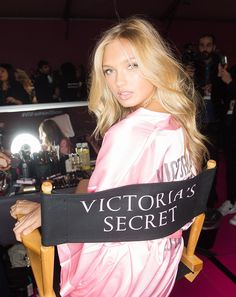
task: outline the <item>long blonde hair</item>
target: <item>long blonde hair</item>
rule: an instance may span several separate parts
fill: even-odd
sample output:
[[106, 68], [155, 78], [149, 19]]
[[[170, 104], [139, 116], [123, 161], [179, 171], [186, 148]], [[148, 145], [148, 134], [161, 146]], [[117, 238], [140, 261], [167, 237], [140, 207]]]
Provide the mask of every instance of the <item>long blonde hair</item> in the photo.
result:
[[174, 57], [170, 49], [152, 25], [148, 21], [138, 18], [133, 17], [125, 20], [119, 24], [106, 31], [95, 48], [91, 74], [91, 83], [89, 97], [89, 109], [97, 116], [97, 125], [95, 131], [96, 136], [100, 135], [103, 136], [110, 127], [128, 115], [132, 110], [121, 106], [111, 92], [106, 83], [102, 67], [103, 56], [106, 45], [116, 39], [125, 39], [129, 41], [134, 51], [140, 69], [145, 78], [153, 84], [156, 90], [154, 95], [164, 108], [168, 112], [173, 115], [176, 121], [183, 127], [185, 134], [186, 146], [190, 154], [197, 172], [201, 171], [202, 163], [207, 154], [207, 150], [204, 144], [205, 138], [197, 129], [196, 121], [197, 105], [198, 97], [195, 92], [194, 86], [192, 81]]

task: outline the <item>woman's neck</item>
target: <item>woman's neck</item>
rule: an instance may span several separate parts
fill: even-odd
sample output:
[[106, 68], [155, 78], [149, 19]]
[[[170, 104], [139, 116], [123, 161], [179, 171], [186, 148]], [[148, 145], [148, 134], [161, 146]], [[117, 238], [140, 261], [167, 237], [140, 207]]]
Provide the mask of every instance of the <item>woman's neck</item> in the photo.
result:
[[168, 113], [157, 98], [151, 98], [153, 99], [148, 102], [148, 103], [141, 106], [139, 107], [142, 107], [146, 109], [151, 111], [164, 113]]

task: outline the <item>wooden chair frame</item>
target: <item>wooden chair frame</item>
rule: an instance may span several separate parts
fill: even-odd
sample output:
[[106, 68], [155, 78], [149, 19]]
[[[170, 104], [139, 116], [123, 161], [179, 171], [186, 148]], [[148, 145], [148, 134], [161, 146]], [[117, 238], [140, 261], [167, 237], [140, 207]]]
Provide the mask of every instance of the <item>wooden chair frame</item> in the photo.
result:
[[[56, 297], [53, 287], [54, 263], [54, 256], [55, 250], [54, 246], [46, 247], [42, 245], [41, 239], [41, 235], [39, 230], [35, 230], [28, 235], [22, 236], [22, 241], [27, 250], [33, 272], [40, 296], [41, 297]], [[188, 279], [191, 283], [203, 268], [203, 261], [195, 255], [195, 251], [199, 237], [201, 232], [205, 217], [204, 212], [196, 217], [191, 227], [187, 245], [188, 246], [184, 247], [183, 254], [181, 260], [184, 265], [192, 272], [185, 274], [186, 279]], [[216, 167], [216, 162], [213, 160], [209, 160], [207, 164], [207, 170]]]

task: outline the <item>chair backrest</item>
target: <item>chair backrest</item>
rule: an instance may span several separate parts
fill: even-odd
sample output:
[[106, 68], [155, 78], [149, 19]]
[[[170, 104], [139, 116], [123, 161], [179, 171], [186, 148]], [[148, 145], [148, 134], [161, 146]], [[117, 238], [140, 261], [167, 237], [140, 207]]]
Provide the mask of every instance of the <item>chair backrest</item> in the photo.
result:
[[[104, 236], [104, 226], [99, 223], [101, 212], [98, 211], [98, 217], [94, 218], [95, 224], [91, 227], [91, 219], [88, 214], [97, 201], [108, 198], [110, 202], [116, 202], [119, 204], [112, 204], [112, 211], [122, 209], [121, 199], [117, 198], [124, 194], [133, 190], [132, 195], [141, 191], [141, 198], [144, 202], [144, 197], [148, 197], [149, 204], [145, 204], [146, 210], [150, 205], [150, 198], [154, 194], [159, 204], [160, 210], [167, 211], [167, 205], [164, 192], [171, 193], [175, 192], [175, 197], [166, 195], [167, 201], [171, 202], [171, 207], [175, 212], [174, 216], [172, 211], [171, 219], [173, 224], [165, 224], [147, 232], [140, 232], [137, 239], [130, 229], [128, 232], [120, 232], [122, 235], [117, 234], [115, 241], [144, 240], [164, 237], [174, 232], [179, 229], [187, 222], [194, 218], [187, 244], [183, 251], [183, 255], [181, 260], [184, 265], [188, 267], [188, 272], [185, 276], [191, 282], [201, 270], [203, 266], [203, 262], [194, 254], [199, 236], [204, 222], [204, 213], [215, 172], [215, 170], [207, 170], [190, 180], [177, 182], [152, 184], [148, 184], [132, 186], [128, 186], [101, 192], [82, 195], [68, 195], [68, 199], [64, 195], [49, 195], [42, 197], [42, 220], [43, 246], [40, 232], [37, 229], [30, 234], [22, 237], [23, 243], [26, 247], [40, 295], [42, 297], [56, 297], [53, 287], [54, 259], [54, 246], [49, 246], [65, 242], [89, 242], [112, 241], [113, 234], [107, 236], [108, 231]], [[56, 216], [63, 217], [67, 214], [71, 221], [64, 224], [64, 218], [62, 225], [58, 227], [55, 221], [60, 224], [59, 220], [55, 220]], [[83, 223], [83, 227], [89, 225], [90, 231], [77, 230], [80, 225], [82, 221], [87, 219], [90, 224]], [[211, 160], [207, 164], [208, 169], [213, 169], [216, 165], [215, 161]], [[182, 207], [187, 207], [191, 211], [182, 211]], [[66, 206], [66, 211], [64, 215], [61, 213]], [[97, 228], [95, 232], [91, 232], [91, 228]], [[183, 213], [189, 214], [183, 219]], [[73, 234], [69, 238], [65, 234]], [[166, 228], [162, 228], [165, 225], [171, 226]], [[73, 222], [76, 218], [80, 222]], [[79, 210], [82, 215], [77, 215]], [[66, 225], [69, 228], [63, 230]], [[69, 207], [72, 202], [73, 207]], [[155, 206], [155, 212], [157, 212], [156, 205]], [[82, 216], [84, 212], [87, 216]], [[90, 214], [94, 217], [94, 212]], [[77, 226], [71, 228], [70, 225]], [[91, 198], [90, 202], [86, 202]], [[104, 216], [101, 221], [104, 221]]]

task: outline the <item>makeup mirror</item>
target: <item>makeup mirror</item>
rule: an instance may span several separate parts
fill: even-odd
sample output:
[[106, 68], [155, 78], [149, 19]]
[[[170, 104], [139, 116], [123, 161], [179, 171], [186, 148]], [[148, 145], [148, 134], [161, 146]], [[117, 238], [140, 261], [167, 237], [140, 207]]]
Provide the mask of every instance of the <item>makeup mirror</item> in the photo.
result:
[[[73, 133], [70, 138], [74, 146], [79, 141], [83, 139], [87, 134], [91, 134], [95, 126], [95, 119], [89, 114], [87, 102], [70, 102], [37, 104], [10, 106], [2, 106], [0, 109], [0, 124], [1, 144], [6, 151], [10, 151], [11, 146], [13, 141], [17, 135], [24, 133], [32, 135], [39, 139], [39, 135], [38, 128], [40, 124], [44, 119], [55, 118], [62, 118], [65, 114], [65, 119], [69, 119]], [[61, 121], [62, 126], [66, 127], [68, 123]]]

